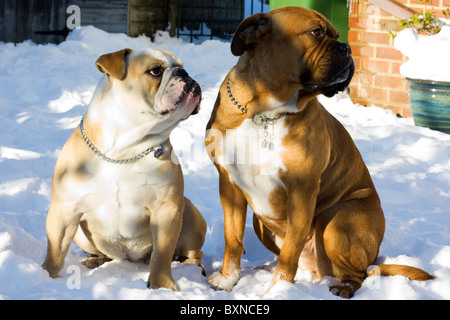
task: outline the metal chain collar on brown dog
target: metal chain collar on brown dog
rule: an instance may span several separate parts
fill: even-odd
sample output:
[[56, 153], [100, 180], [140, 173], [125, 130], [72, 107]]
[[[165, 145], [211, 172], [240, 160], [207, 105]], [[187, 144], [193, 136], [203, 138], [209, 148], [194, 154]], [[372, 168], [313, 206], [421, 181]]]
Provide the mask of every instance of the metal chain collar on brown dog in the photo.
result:
[[236, 107], [237, 106], [243, 113], [247, 113], [248, 109], [248, 108], [242, 105], [236, 100], [231, 91], [230, 84], [230, 79], [228, 79], [227, 82], [227, 92], [229, 96], [229, 97]]
[[[262, 148], [268, 148], [269, 150], [273, 150], [273, 144], [272, 142], [273, 138], [274, 126], [279, 119], [285, 116], [288, 113], [286, 112], [279, 114], [279, 116], [275, 118], [269, 118], [263, 115], [258, 114], [252, 115], [252, 121], [257, 125], [263, 125], [264, 132], [263, 133], [264, 139], [262, 143]], [[230, 85], [230, 79], [227, 79], [227, 92], [230, 99], [236, 107], [238, 107], [245, 115], [249, 109], [244, 106], [237, 101], [232, 93]], [[269, 125], [273, 128], [269, 134]]]

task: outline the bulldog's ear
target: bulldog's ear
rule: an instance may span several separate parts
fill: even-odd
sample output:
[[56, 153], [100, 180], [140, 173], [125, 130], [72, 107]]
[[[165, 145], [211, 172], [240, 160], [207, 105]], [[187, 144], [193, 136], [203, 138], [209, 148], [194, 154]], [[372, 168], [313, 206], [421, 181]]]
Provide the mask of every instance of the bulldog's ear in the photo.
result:
[[242, 21], [235, 32], [231, 45], [231, 51], [233, 55], [238, 56], [242, 55], [246, 51], [253, 47], [257, 43], [258, 43], [267, 32], [271, 30], [271, 20], [263, 13], [259, 13], [253, 15]]
[[125, 48], [119, 51], [103, 55], [98, 58], [96, 62], [96, 66], [98, 70], [102, 73], [113, 77], [117, 79], [121, 80], [125, 79], [126, 75], [126, 56], [132, 52], [132, 49]]

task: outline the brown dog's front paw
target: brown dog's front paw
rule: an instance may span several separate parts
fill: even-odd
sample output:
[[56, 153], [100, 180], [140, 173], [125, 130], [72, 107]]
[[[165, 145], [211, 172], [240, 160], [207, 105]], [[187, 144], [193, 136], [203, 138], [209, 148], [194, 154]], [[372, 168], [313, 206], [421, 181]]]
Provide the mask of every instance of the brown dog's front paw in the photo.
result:
[[216, 290], [225, 290], [229, 292], [230, 292], [238, 281], [239, 279], [239, 274], [233, 274], [229, 276], [224, 276], [221, 272], [217, 272], [210, 276], [208, 280], [208, 281], [211, 287]]
[[354, 282], [347, 281], [336, 285], [330, 286], [329, 289], [332, 294], [347, 299], [352, 298], [355, 293], [361, 286], [361, 285]]

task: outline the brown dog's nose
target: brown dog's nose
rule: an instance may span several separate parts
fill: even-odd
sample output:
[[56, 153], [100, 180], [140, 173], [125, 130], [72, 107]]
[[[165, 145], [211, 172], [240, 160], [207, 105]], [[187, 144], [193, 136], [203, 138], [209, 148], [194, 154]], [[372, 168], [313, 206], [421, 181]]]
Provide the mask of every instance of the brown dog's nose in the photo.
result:
[[345, 43], [338, 43], [338, 47], [337, 45], [338, 50], [342, 51], [346, 56], [350, 56], [352, 52], [351, 53], [351, 49], [350, 45], [349, 45]]

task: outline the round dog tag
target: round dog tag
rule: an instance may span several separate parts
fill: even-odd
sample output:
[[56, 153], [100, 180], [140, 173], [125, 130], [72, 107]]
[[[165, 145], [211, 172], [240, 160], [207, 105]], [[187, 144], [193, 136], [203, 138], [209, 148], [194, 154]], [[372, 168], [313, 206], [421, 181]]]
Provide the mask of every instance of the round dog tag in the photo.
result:
[[154, 152], [154, 157], [159, 160], [163, 159], [165, 154], [164, 155], [164, 150], [161, 148], [157, 149]]

